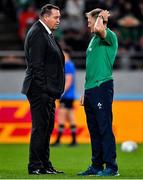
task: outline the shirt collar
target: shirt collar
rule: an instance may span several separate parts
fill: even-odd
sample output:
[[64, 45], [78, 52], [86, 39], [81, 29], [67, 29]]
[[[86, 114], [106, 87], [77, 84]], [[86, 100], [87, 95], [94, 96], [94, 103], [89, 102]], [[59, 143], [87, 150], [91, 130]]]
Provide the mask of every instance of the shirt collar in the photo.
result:
[[48, 26], [40, 19], [39, 20], [40, 22], [45, 28], [49, 34], [53, 34], [52, 33]]

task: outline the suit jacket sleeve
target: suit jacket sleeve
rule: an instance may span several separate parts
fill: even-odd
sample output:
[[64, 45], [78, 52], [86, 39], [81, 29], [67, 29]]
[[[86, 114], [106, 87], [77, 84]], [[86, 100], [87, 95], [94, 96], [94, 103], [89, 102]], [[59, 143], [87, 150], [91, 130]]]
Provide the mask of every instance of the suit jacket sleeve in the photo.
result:
[[46, 83], [44, 69], [44, 58], [46, 50], [46, 43], [44, 39], [44, 38], [41, 33], [37, 33], [31, 40], [30, 42], [29, 51], [29, 55], [32, 66], [32, 70], [33, 76], [32, 76], [34, 81], [38, 87], [44, 90], [45, 88]]

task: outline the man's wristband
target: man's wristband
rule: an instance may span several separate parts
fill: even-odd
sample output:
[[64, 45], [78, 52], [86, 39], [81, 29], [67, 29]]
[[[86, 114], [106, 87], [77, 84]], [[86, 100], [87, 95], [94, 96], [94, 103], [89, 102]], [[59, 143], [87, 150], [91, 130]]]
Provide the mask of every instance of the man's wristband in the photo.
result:
[[102, 18], [103, 22], [104, 21], [104, 17], [101, 15], [97, 16], [101, 18]]

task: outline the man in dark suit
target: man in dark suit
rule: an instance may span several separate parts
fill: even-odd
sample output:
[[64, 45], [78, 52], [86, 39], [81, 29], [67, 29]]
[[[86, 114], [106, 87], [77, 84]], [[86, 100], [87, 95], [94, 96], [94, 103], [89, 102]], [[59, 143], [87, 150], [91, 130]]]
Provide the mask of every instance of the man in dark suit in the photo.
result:
[[64, 90], [65, 81], [64, 72], [64, 57], [60, 47], [54, 38], [52, 33], [58, 26], [60, 22], [60, 11], [58, 7], [50, 4], [41, 7], [40, 18], [30, 29], [27, 34], [25, 41], [25, 54], [27, 65], [26, 75], [24, 81], [22, 91], [27, 97], [30, 104], [30, 107], [32, 119], [32, 130], [31, 134], [29, 158], [28, 170], [29, 174], [52, 174], [63, 173], [62, 171], [58, 171], [54, 169], [50, 160], [50, 151], [49, 147], [50, 139], [51, 134], [54, 127], [55, 101], [55, 100], [60, 98]]

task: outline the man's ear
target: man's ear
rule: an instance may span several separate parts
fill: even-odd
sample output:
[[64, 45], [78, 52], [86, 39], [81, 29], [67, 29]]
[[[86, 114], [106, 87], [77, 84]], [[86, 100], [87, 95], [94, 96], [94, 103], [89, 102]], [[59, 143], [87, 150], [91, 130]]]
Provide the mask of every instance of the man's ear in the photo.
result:
[[98, 15], [96, 15], [93, 17], [96, 22]]
[[47, 20], [49, 16], [46, 14], [45, 13], [43, 17], [45, 21], [46, 20]]

